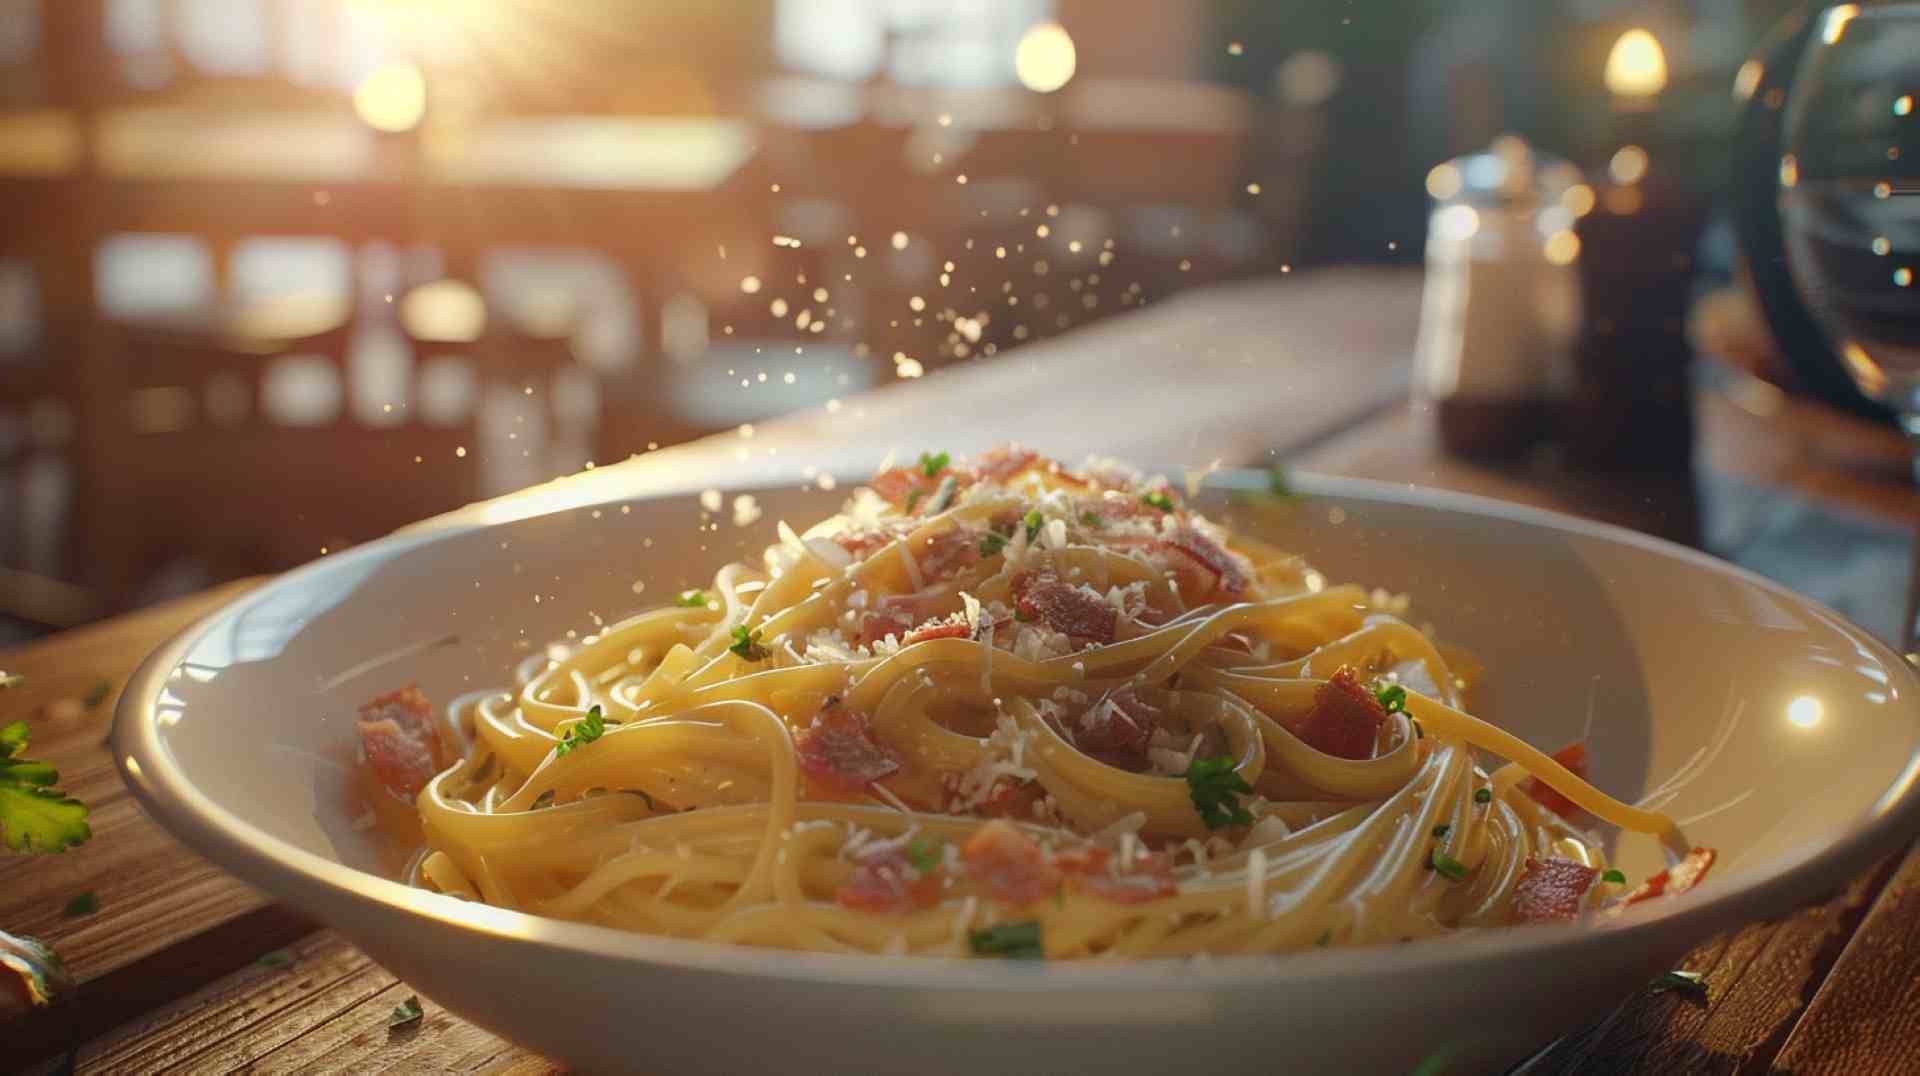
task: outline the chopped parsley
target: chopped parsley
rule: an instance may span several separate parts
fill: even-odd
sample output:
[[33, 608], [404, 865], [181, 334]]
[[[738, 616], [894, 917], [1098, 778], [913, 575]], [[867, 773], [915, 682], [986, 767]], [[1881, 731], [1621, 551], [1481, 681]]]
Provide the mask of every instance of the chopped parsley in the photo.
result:
[[1474, 801], [1479, 804], [1486, 804], [1490, 802], [1492, 798], [1492, 794], [1490, 788], [1479, 788], [1474, 794]]
[[1044, 957], [1041, 935], [1041, 924], [1037, 921], [1027, 921], [1000, 925], [968, 932], [969, 944], [974, 954], [1014, 959], [1039, 959]]
[[256, 963], [262, 966], [272, 968], [281, 968], [289, 966], [294, 962], [293, 958], [285, 949], [277, 949], [264, 954], [257, 958]]
[[751, 632], [743, 625], [735, 627], [732, 631], [733, 642], [728, 648], [731, 652], [748, 661], [764, 661], [770, 656], [770, 652], [761, 642], [761, 632]]
[[932, 478], [937, 476], [948, 467], [951, 461], [950, 454], [944, 451], [934, 454], [922, 453], [919, 458], [919, 467], [927, 477]]
[[0, 841], [16, 853], [58, 852], [87, 841], [92, 835], [87, 820], [89, 807], [55, 787], [59, 779], [57, 769], [46, 763], [16, 756], [28, 746], [31, 729], [22, 719], [0, 728]]
[[1446, 836], [1450, 830], [1450, 824], [1441, 824], [1436, 826], [1432, 829], [1431, 834], [1434, 838], [1442, 838]]
[[1679, 993], [1702, 1000], [1707, 999], [1708, 991], [1702, 974], [1694, 971], [1676, 970], [1664, 973], [1653, 981], [1648, 988], [1649, 994], [1657, 994], [1669, 992]]
[[710, 601], [705, 592], [699, 589], [689, 589], [680, 593], [675, 600], [675, 605], [686, 608], [706, 608], [710, 606]]
[[73, 918], [94, 914], [98, 909], [98, 900], [96, 894], [92, 891], [85, 891], [71, 898], [63, 907], [63, 913], [66, 917]]
[[1001, 553], [1009, 540], [1008, 536], [997, 531], [988, 531], [983, 537], [980, 544], [980, 552], [982, 556], [991, 556]]
[[1027, 541], [1032, 542], [1035, 538], [1043, 525], [1044, 519], [1038, 509], [1031, 509], [1022, 520], [1026, 530]]
[[1457, 882], [1463, 880], [1468, 872], [1468, 868], [1439, 848], [1434, 848], [1430, 858], [1430, 867], [1450, 880]]
[[599, 739], [605, 732], [606, 724], [600, 706], [596, 704], [589, 709], [583, 718], [568, 728], [563, 739], [554, 749], [556, 757], [563, 756], [576, 748], [585, 746]]
[[1407, 693], [1404, 687], [1396, 683], [1387, 683], [1376, 688], [1373, 695], [1388, 715], [1407, 712], [1406, 701]]
[[1233, 759], [1225, 754], [1207, 759], [1195, 759], [1182, 775], [1189, 787], [1191, 799], [1204, 824], [1211, 830], [1231, 825], [1251, 825], [1255, 821], [1238, 799], [1238, 794], [1251, 794], [1254, 790], [1235, 769]]
[[1277, 499], [1293, 499], [1298, 495], [1292, 486], [1289, 473], [1284, 466], [1276, 464], [1270, 467], [1267, 472], [1268, 484], [1268, 492]]
[[388, 1016], [387, 1025], [391, 1030], [417, 1024], [423, 1018], [423, 1011], [417, 995], [409, 995], [406, 999], [396, 1006]]
[[1141, 495], [1142, 502], [1164, 512], [1170, 512], [1174, 510], [1174, 504], [1170, 496], [1163, 490], [1153, 490]]
[[1617, 869], [1608, 869], [1599, 877], [1602, 882], [1614, 884], [1625, 884], [1627, 880], [1625, 873]]
[[905, 504], [905, 508], [908, 513], [912, 512], [919, 501], [925, 496], [927, 491], [918, 487], [909, 491]]
[[1081, 524], [1091, 529], [1104, 529], [1106, 521], [1100, 513], [1092, 511], [1086, 511], [1081, 514], [1080, 519]]
[[906, 846], [904, 854], [908, 861], [922, 874], [929, 872], [939, 865], [943, 857], [941, 851], [941, 842], [922, 837], [913, 840]]

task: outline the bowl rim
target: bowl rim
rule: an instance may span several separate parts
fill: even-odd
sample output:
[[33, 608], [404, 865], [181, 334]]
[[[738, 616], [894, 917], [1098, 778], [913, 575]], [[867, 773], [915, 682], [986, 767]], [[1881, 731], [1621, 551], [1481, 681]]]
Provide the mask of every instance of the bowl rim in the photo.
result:
[[[1920, 749], [1864, 816], [1829, 839], [1703, 882], [1683, 900], [1647, 902], [1605, 921], [1468, 931], [1405, 943], [1205, 958], [1025, 962], [799, 952], [667, 937], [539, 916], [429, 892], [334, 861], [275, 837], [209, 798], [189, 782], [159, 738], [155, 706], [171, 672], [191, 648], [221, 622], [341, 564], [386, 557], [477, 531], [608, 504], [684, 499], [691, 493], [669, 490], [629, 498], [611, 497], [484, 523], [441, 517], [295, 569], [217, 608], [173, 636], [144, 661], [125, 686], [115, 712], [111, 740], [114, 764], [137, 801], [172, 835], [225, 870], [314, 911], [325, 903], [316, 892], [474, 932], [501, 943], [522, 943], [562, 951], [581, 961], [603, 960], [790, 982], [952, 991], [1097, 992], [1114, 994], [1368, 980], [1384, 977], [1494, 969], [1509, 960], [1595, 956], [1623, 932], [1671, 937], [1703, 937], [1730, 920], [1774, 916], [1857, 873], [1920, 825]], [[1815, 615], [1901, 672], [1909, 698], [1901, 708], [1920, 724], [1920, 673], [1876, 637], [1820, 603], [1732, 563], [1678, 544], [1613, 525], [1479, 496], [1396, 483], [1296, 473], [1292, 487], [1304, 494], [1409, 506], [1500, 520], [1633, 547], [1746, 583]], [[1207, 475], [1206, 486], [1227, 491], [1267, 489], [1266, 470], [1226, 469]], [[788, 487], [737, 485], [738, 492]]]

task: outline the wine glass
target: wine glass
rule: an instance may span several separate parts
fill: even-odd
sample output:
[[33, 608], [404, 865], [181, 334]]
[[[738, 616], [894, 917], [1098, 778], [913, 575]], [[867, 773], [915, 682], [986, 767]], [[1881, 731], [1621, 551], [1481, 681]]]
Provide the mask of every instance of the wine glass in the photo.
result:
[[1779, 181], [1780, 210], [1788, 265], [1797, 291], [1861, 392], [1893, 409], [1914, 450], [1914, 475], [1920, 481], [1920, 3], [1850, 4], [1831, 6], [1817, 16], [1788, 94]]

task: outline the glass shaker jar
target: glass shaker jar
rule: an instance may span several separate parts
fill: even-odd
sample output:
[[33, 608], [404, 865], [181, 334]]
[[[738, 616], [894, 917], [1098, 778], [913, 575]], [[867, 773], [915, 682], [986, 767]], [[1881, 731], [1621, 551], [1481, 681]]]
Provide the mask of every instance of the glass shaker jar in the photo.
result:
[[1433, 409], [1442, 444], [1457, 455], [1494, 458], [1518, 456], [1544, 437], [1552, 427], [1554, 411], [1570, 380], [1572, 344], [1580, 321], [1580, 290], [1576, 264], [1580, 244], [1571, 231], [1576, 214], [1591, 206], [1591, 193], [1572, 164], [1536, 153], [1517, 136], [1501, 136], [1488, 150], [1445, 162], [1430, 170], [1426, 187], [1433, 200], [1426, 251], [1426, 271], [1415, 359], [1415, 395]]

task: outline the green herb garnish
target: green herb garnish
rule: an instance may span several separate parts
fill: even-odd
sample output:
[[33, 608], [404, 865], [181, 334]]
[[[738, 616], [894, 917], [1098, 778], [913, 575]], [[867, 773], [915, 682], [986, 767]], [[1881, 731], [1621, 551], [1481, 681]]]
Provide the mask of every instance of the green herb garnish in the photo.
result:
[[1474, 794], [1474, 801], [1479, 804], [1486, 804], [1490, 802], [1492, 798], [1492, 794], [1490, 788], [1479, 788]]
[[1031, 920], [995, 926], [969, 932], [969, 944], [974, 954], [1014, 959], [1039, 959], [1044, 957], [1041, 935], [1041, 924], [1037, 921]]
[[1163, 490], [1153, 490], [1142, 495], [1141, 499], [1145, 504], [1165, 512], [1170, 512], [1174, 510], [1174, 504], [1170, 496]]
[[1239, 802], [1238, 794], [1252, 794], [1253, 789], [1235, 769], [1233, 759], [1225, 754], [1207, 759], [1195, 759], [1182, 775], [1188, 784], [1191, 799], [1204, 824], [1211, 830], [1231, 825], [1251, 825], [1255, 819]]
[[391, 1030], [419, 1023], [422, 1018], [423, 1012], [417, 995], [409, 995], [406, 999], [396, 1006], [388, 1016], [387, 1025]]
[[905, 510], [910, 513], [914, 511], [915, 507], [919, 501], [925, 497], [927, 491], [919, 488], [915, 488], [909, 491], [905, 504]]
[[1429, 863], [1430, 867], [1450, 880], [1457, 882], [1463, 880], [1468, 872], [1468, 868], [1439, 848], [1434, 848]]
[[1034, 540], [1044, 523], [1043, 517], [1038, 509], [1031, 509], [1023, 518], [1027, 539], [1030, 543]]
[[94, 914], [98, 909], [98, 900], [96, 894], [90, 890], [79, 894], [70, 899], [63, 907], [63, 913], [66, 917], [73, 918]]
[[1106, 522], [1104, 518], [1099, 512], [1087, 511], [1081, 514], [1080, 521], [1083, 526], [1094, 529], [1104, 529]]
[[600, 706], [596, 703], [587, 712], [583, 718], [568, 728], [562, 740], [554, 749], [556, 757], [563, 756], [576, 748], [592, 743], [604, 734], [606, 725]]
[[904, 855], [917, 871], [924, 874], [932, 870], [941, 863], [942, 858], [940, 842], [922, 837], [914, 839], [905, 848]]
[[1617, 869], [1609, 869], [1600, 876], [1602, 882], [1614, 884], [1625, 884], [1627, 880], [1625, 873]]
[[699, 589], [689, 589], [680, 593], [675, 600], [675, 604], [680, 607], [691, 608], [708, 608], [711, 602], [705, 592]]
[[930, 478], [936, 477], [949, 466], [951, 459], [950, 454], [944, 451], [934, 454], [922, 453], [919, 458], [919, 465], [924, 474]]
[[1284, 466], [1276, 464], [1268, 468], [1267, 474], [1268, 484], [1268, 493], [1276, 499], [1291, 500], [1299, 496], [1293, 488], [1288, 471]]
[[1662, 974], [1649, 985], [1648, 992], [1652, 994], [1671, 992], [1681, 993], [1702, 1000], [1707, 999], [1708, 991], [1702, 974], [1694, 971], [1674, 970]]
[[284, 949], [270, 951], [260, 956], [256, 961], [259, 965], [271, 968], [281, 968], [289, 966], [294, 962], [293, 957]]
[[1407, 712], [1406, 704], [1407, 692], [1403, 686], [1393, 683], [1388, 683], [1375, 688], [1374, 695], [1377, 701], [1388, 715]]
[[732, 631], [733, 642], [728, 649], [733, 653], [746, 660], [756, 662], [766, 660], [769, 656], [769, 650], [761, 644], [761, 633], [757, 631], [749, 633], [748, 629], [743, 625], [735, 627]]
[[1001, 553], [1009, 540], [1007, 536], [997, 531], [989, 531], [983, 537], [979, 547], [982, 556], [991, 556]]
[[1431, 832], [1431, 835], [1436, 838], [1444, 838], [1450, 830], [1450, 824], [1441, 824], [1434, 827]]
[[87, 806], [55, 787], [59, 779], [58, 771], [49, 764], [15, 756], [28, 746], [31, 729], [23, 719], [0, 728], [0, 839], [14, 852], [58, 852], [87, 841], [91, 836]]

